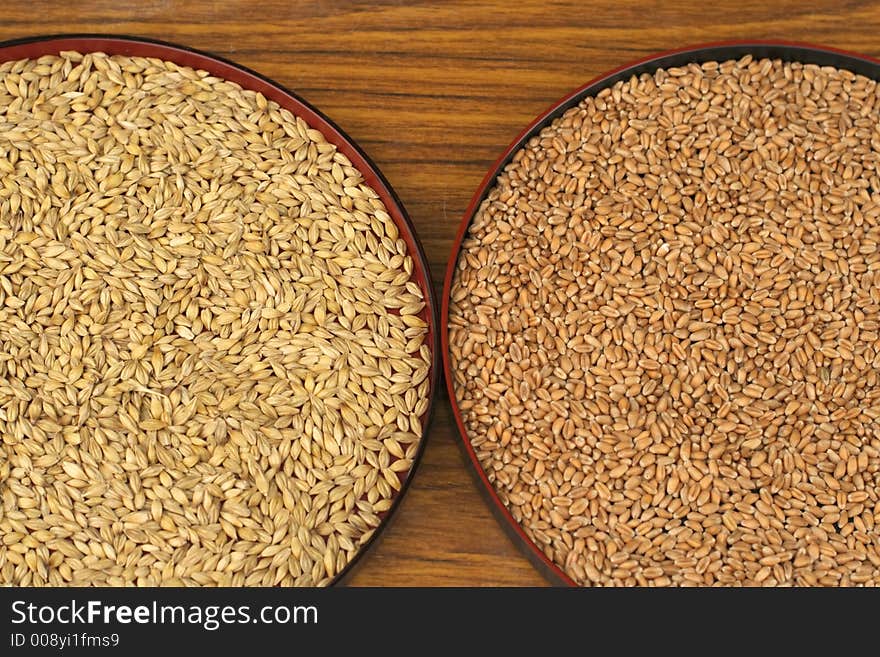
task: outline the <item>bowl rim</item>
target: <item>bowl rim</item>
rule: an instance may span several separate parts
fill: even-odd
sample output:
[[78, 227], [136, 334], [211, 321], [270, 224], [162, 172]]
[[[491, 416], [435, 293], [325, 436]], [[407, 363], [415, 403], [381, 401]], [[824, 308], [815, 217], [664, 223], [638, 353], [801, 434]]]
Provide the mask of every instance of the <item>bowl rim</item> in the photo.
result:
[[346, 566], [328, 581], [330, 586], [346, 583], [365, 555], [376, 546], [395, 517], [423, 458], [434, 416], [435, 402], [440, 386], [441, 365], [438, 306], [429, 263], [413, 222], [396, 192], [379, 168], [361, 147], [329, 117], [294, 91], [270, 78], [227, 58], [202, 50], [158, 39], [122, 34], [80, 33], [55, 33], [0, 41], [0, 63], [11, 60], [37, 57], [72, 50], [84, 53], [101, 51], [111, 55], [157, 58], [198, 69], [239, 84], [242, 88], [259, 92], [307, 122], [310, 127], [318, 130], [347, 157], [363, 176], [365, 181], [379, 196], [407, 245], [408, 252], [414, 263], [412, 279], [419, 284], [425, 297], [426, 307], [420, 314], [429, 326], [425, 342], [431, 349], [428, 405], [422, 417], [422, 430], [412, 464], [402, 477], [400, 489], [394, 494], [390, 508], [378, 514], [380, 522]]
[[559, 586], [578, 586], [577, 582], [546, 555], [524, 530], [501, 500], [480, 462], [470, 441], [456, 397], [453, 382], [453, 370], [449, 349], [449, 310], [451, 289], [464, 238], [480, 206], [492, 188], [497, 177], [526, 143], [554, 120], [588, 96], [593, 96], [622, 79], [666, 68], [707, 61], [721, 61], [749, 55], [836, 67], [880, 80], [880, 59], [843, 49], [799, 41], [775, 40], [730, 40], [695, 44], [651, 54], [631, 61], [599, 75], [557, 100], [530, 122], [510, 143], [490, 167], [474, 193], [462, 216], [447, 264], [442, 292], [440, 317], [442, 358], [446, 385], [459, 442], [477, 484], [494, 515], [509, 537], [534, 566], [551, 584]]

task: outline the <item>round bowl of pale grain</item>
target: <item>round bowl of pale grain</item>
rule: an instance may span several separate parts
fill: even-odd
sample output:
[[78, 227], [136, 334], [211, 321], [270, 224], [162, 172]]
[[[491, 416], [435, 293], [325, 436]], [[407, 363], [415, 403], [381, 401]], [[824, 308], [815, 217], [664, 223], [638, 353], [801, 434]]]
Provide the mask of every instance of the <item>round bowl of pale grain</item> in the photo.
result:
[[427, 263], [411, 222], [388, 182], [359, 147], [319, 111], [285, 88], [239, 65], [187, 48], [138, 38], [61, 34], [0, 44], [0, 454], [0, 584], [24, 586], [60, 585], [322, 586], [341, 582], [385, 527], [401, 501], [423, 451], [439, 369], [435, 306]]
[[880, 255], [880, 68], [873, 58], [805, 44], [751, 42], [704, 45], [654, 56], [608, 73], [562, 99], [529, 125], [488, 172], [464, 215], [447, 269], [441, 312], [444, 369], [457, 427], [476, 478], [502, 525], [541, 571], [556, 584], [594, 586], [844, 586], [880, 584], [880, 403], [880, 312]]

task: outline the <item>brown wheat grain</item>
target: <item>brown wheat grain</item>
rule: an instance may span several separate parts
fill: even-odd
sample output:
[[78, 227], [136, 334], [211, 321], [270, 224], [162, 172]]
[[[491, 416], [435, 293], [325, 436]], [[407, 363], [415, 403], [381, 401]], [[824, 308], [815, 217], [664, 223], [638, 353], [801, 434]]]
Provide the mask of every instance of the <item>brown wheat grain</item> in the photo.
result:
[[740, 60], [690, 65], [625, 79], [578, 104], [530, 139], [501, 173], [476, 214], [463, 243], [451, 295], [449, 335], [456, 399], [476, 454], [502, 501], [536, 544], [571, 578], [586, 585], [880, 585], [880, 375], [880, 91], [876, 82], [845, 70], [747, 57]]

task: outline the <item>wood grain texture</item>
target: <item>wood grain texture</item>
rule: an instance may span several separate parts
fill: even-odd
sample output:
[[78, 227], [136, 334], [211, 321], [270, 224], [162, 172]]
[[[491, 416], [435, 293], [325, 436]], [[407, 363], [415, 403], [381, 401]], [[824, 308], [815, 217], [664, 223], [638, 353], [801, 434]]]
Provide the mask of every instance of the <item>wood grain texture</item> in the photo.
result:
[[[108, 33], [151, 37], [176, 42], [230, 58], [293, 89], [327, 114], [366, 150], [393, 185], [413, 219], [429, 258], [435, 283], [439, 290], [460, 216], [489, 166], [527, 123], [563, 95], [601, 73], [652, 53], [697, 43], [737, 39], [775, 39], [812, 42], [879, 56], [880, 50], [880, 4], [860, 1], [742, 0], [699, 3], [688, 0], [649, 1], [595, 0], [588, 2], [338, 2], [327, 0], [180, 0], [48, 2], [8, 0], [0, 6], [0, 39], [59, 33]], [[546, 583], [500, 529], [477, 489], [459, 451], [445, 393], [438, 402], [424, 460], [395, 520], [348, 581], [353, 585], [539, 585]]]

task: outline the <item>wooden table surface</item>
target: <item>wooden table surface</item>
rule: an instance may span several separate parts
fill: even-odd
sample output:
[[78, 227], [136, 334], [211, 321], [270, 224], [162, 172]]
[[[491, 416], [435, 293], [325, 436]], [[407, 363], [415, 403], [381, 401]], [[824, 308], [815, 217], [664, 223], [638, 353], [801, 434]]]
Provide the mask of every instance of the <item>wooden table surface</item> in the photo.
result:
[[[431, 264], [435, 284], [439, 291], [457, 227], [468, 201], [490, 165], [525, 125], [563, 95], [603, 72], [652, 53], [691, 44], [734, 39], [773, 39], [814, 42], [880, 57], [880, 3], [857, 1], [743, 0], [700, 3], [689, 0], [624, 0], [471, 2], [288, 0], [145, 0], [140, 2], [7, 0], [0, 7], [0, 39], [59, 33], [107, 33], [152, 37], [187, 45], [232, 59], [291, 88], [326, 113], [366, 150], [393, 185], [412, 217]], [[352, 585], [541, 585], [547, 583], [502, 531], [480, 495], [460, 452], [445, 390], [438, 401], [425, 455], [414, 481], [393, 522], [349, 580]]]

